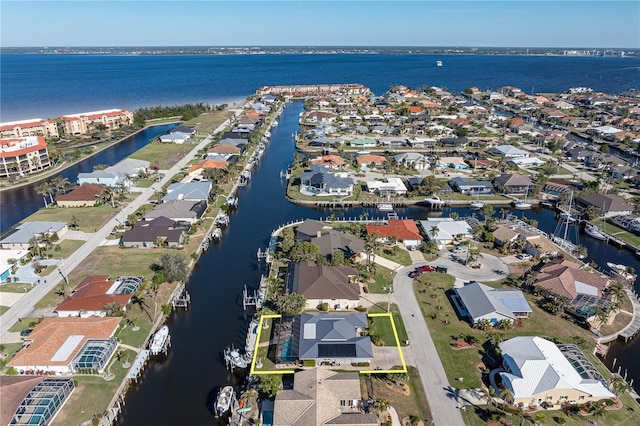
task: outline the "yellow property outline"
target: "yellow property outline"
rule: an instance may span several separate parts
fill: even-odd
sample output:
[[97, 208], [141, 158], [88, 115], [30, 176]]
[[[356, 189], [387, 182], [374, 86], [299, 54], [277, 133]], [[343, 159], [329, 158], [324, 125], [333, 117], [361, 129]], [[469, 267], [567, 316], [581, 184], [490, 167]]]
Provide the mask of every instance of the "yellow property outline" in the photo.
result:
[[[374, 313], [366, 315], [369, 317], [388, 317], [391, 323], [392, 328], [396, 344], [402, 365], [402, 369], [390, 370], [357, 370], [361, 374], [372, 374], [407, 373], [407, 365], [401, 348], [396, 326], [392, 313]], [[250, 375], [276, 375], [291, 374], [295, 373], [295, 370], [286, 370], [282, 369], [276, 370], [257, 371], [255, 368], [256, 359], [262, 331], [264, 319], [278, 319], [283, 316], [279, 314], [270, 314], [268, 315], [261, 315], [258, 327], [258, 331], [251, 364]]]

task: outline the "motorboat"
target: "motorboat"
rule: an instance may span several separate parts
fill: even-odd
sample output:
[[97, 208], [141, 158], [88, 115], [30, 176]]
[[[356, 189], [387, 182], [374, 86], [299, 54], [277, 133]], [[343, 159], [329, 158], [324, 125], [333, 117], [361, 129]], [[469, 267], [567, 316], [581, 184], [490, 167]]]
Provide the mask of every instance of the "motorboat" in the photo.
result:
[[217, 395], [216, 400], [214, 404], [214, 409], [215, 415], [219, 417], [223, 415], [231, 409], [234, 403], [235, 399], [235, 391], [233, 387], [228, 385], [220, 389]]
[[386, 203], [382, 203], [377, 205], [377, 209], [380, 211], [385, 212], [392, 212], [393, 210], [393, 205], [391, 204]]
[[217, 227], [213, 230], [212, 235], [212, 237], [214, 241], [220, 241], [222, 236], [222, 229], [218, 227]]
[[442, 61], [438, 60], [437, 62], [436, 60], [436, 66], [440, 67], [444, 66], [443, 65]]
[[250, 361], [250, 357], [241, 355], [239, 351], [233, 347], [225, 349], [224, 353], [224, 357], [227, 364], [232, 368], [245, 368], [249, 365], [248, 358]]
[[608, 237], [596, 226], [592, 224], [587, 224], [584, 229], [585, 233], [591, 237], [602, 241], [607, 240]]
[[485, 203], [477, 200], [470, 203], [470, 208], [475, 209], [482, 209], [485, 205]]
[[433, 195], [435, 196], [425, 198], [423, 202], [426, 204], [431, 205], [440, 205], [444, 204], [444, 201], [439, 198], [440, 197]]
[[166, 343], [169, 337], [169, 330], [167, 325], [162, 326], [154, 335], [149, 348], [151, 354], [156, 355], [164, 351], [165, 347], [166, 347]]
[[611, 262], [607, 262], [607, 265], [610, 269], [611, 274], [620, 278], [626, 281], [634, 282], [636, 278], [636, 275], [633, 271], [628, 269], [625, 265], [619, 264], [615, 264]]

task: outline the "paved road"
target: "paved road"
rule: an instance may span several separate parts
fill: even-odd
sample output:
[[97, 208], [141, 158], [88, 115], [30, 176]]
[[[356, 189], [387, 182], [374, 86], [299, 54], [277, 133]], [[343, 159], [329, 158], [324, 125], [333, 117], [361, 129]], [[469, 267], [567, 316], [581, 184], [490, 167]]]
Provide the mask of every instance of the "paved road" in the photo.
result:
[[[119, 213], [114, 216], [104, 227], [91, 234], [85, 243], [64, 261], [64, 265], [46, 277], [42, 278], [43, 282], [35, 286], [32, 290], [19, 300], [7, 311], [2, 315], [0, 325], [0, 343], [11, 337], [6, 334], [9, 328], [21, 318], [27, 318], [33, 313], [35, 303], [51, 291], [63, 281], [62, 272], [66, 275], [83, 262], [110, 234], [113, 228], [125, 222], [126, 218], [149, 200], [159, 188], [170, 181], [172, 177], [176, 174], [194, 158], [198, 151], [205, 148], [212, 140], [212, 136], [208, 136], [165, 173], [165, 177], [159, 182], [146, 189]], [[227, 120], [217, 128], [214, 133], [222, 130], [231, 122]]]

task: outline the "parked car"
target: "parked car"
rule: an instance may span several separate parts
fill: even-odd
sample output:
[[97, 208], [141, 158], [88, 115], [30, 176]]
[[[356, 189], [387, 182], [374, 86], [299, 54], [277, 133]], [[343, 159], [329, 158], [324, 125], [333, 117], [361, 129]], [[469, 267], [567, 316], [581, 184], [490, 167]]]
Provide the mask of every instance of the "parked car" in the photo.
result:
[[24, 330], [23, 329], [20, 333], [20, 336], [23, 337], [25, 337], [29, 335], [29, 334], [34, 330], [29, 328]]
[[533, 258], [533, 256], [529, 254], [525, 253], [520, 254], [516, 255], [516, 258], [520, 260], [527, 261], [532, 260]]
[[468, 249], [464, 246], [457, 246], [452, 249], [452, 253], [460, 253], [468, 251], [466, 250]]
[[434, 272], [435, 270], [435, 268], [429, 265], [424, 265], [416, 268], [417, 271], [424, 272]]

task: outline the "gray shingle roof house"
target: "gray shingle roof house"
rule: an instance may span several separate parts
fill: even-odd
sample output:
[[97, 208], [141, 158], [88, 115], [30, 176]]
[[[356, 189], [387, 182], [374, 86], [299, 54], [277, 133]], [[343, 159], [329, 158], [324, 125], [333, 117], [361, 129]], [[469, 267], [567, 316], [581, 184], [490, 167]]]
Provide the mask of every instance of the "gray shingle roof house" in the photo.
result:
[[320, 313], [316, 314], [302, 313], [299, 317], [299, 334], [297, 341], [294, 337], [294, 342], [298, 344], [297, 352], [299, 360], [314, 360], [318, 363], [326, 362], [340, 364], [347, 364], [363, 362], [369, 362], [373, 357], [373, 351], [370, 337], [361, 335], [368, 324], [366, 314], [359, 312], [357, 313]]
[[177, 222], [165, 217], [159, 217], [150, 221], [141, 221], [136, 223], [131, 230], [127, 230], [123, 235], [120, 242], [124, 247], [147, 248], [159, 247], [158, 242], [172, 248], [180, 247], [184, 242], [185, 238], [185, 234], [183, 230], [174, 228]]
[[528, 318], [529, 313], [532, 312], [522, 292], [516, 289], [496, 289], [477, 282], [471, 282], [460, 288], [454, 290], [461, 305], [457, 307], [463, 317], [467, 317], [474, 325], [486, 318], [494, 324], [503, 319], [513, 321], [518, 318]]
[[534, 184], [529, 178], [519, 174], [503, 174], [496, 177], [493, 182], [496, 190], [504, 193], [519, 194], [524, 194], [528, 192], [533, 188]]
[[453, 189], [463, 194], [491, 194], [494, 188], [491, 182], [485, 181], [480, 181], [470, 180], [463, 177], [457, 177], [450, 179], [449, 184]]
[[34, 236], [43, 234], [50, 235], [57, 233], [58, 236], [62, 236], [67, 230], [67, 223], [61, 222], [34, 221], [36, 222], [27, 222], [20, 224], [8, 235], [0, 241], [0, 247], [7, 249], [29, 249], [29, 242]]
[[630, 213], [634, 211], [634, 206], [626, 202], [624, 198], [618, 195], [612, 194], [591, 194], [580, 196], [576, 201], [578, 205], [585, 208], [590, 207], [595, 207], [600, 210], [605, 217], [610, 217]]
[[146, 172], [150, 165], [149, 161], [130, 158], [127, 158], [112, 166], [106, 168], [105, 171], [112, 172], [122, 173], [133, 177], [138, 176], [139, 172]]
[[173, 200], [157, 205], [152, 211], [145, 213], [145, 220], [149, 221], [161, 217], [165, 217], [178, 222], [187, 222], [193, 224], [203, 215], [207, 207], [206, 201]]
[[311, 166], [311, 171], [302, 173], [301, 178], [301, 192], [308, 194], [321, 196], [334, 195], [349, 195], [352, 193], [354, 184], [352, 178], [343, 177], [337, 174], [329, 172], [329, 169], [323, 166]]
[[317, 265], [312, 262], [292, 263], [288, 279], [288, 286], [294, 292], [302, 295], [306, 298], [307, 304], [306, 309], [312, 309], [324, 303], [328, 303], [331, 309], [344, 309], [353, 308], [358, 305], [360, 296], [360, 285], [352, 279], [358, 275], [357, 268], [346, 266], [333, 266]]
[[285, 389], [278, 391], [274, 404], [273, 426], [347, 425], [356, 426], [378, 426], [377, 416], [372, 413], [365, 414], [360, 411], [361, 392], [358, 372], [336, 372], [326, 369], [315, 368], [295, 372], [293, 389]]
[[163, 202], [174, 200], [203, 201], [208, 202], [209, 196], [212, 186], [210, 181], [198, 181], [200, 182], [174, 183], [167, 188], [167, 194], [163, 198]]
[[307, 219], [300, 225], [296, 229], [296, 241], [306, 241], [311, 242], [320, 247], [320, 253], [324, 256], [330, 258], [333, 253], [337, 251], [341, 251], [346, 259], [349, 259], [357, 256], [364, 251], [364, 242], [360, 239], [336, 230], [326, 223], [311, 219]]

